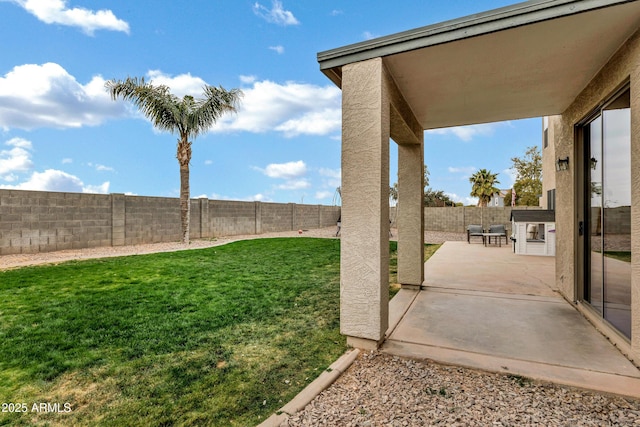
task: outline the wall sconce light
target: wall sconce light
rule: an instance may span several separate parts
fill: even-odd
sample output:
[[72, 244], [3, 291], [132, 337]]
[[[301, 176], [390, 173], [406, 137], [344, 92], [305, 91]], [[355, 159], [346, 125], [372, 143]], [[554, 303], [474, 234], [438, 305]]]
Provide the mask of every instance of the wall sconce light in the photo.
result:
[[556, 170], [559, 171], [563, 171], [568, 170], [569, 164], [569, 157], [564, 157], [566, 158], [558, 158], [556, 164]]
[[598, 162], [596, 158], [595, 157], [591, 157], [590, 162], [590, 166], [592, 170], [596, 170], [597, 168], [597, 162]]

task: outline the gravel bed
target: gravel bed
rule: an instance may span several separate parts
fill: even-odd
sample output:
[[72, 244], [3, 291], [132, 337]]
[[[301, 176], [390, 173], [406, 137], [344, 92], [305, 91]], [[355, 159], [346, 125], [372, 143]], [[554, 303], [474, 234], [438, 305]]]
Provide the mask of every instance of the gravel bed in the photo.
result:
[[14, 254], [0, 256], [0, 270], [40, 264], [53, 264], [73, 260], [134, 255], [205, 248], [222, 245], [236, 241], [260, 238], [287, 237], [301, 236], [312, 237], [335, 237], [335, 227], [321, 229], [297, 231], [277, 232], [258, 235], [241, 235], [217, 237], [216, 238], [191, 240], [189, 244], [185, 245], [179, 242], [169, 242], [111, 247], [103, 247], [68, 250], [30, 254]]
[[319, 395], [302, 411], [291, 416], [282, 426], [495, 426], [629, 426], [640, 425], [640, 401], [552, 384], [535, 382], [523, 377], [489, 373], [437, 364], [429, 361], [419, 361], [373, 352], [365, 352], [327, 389]]
[[[87, 248], [74, 250], [68, 250], [31, 254], [14, 254], [0, 256], [0, 270], [42, 264], [53, 264], [73, 260], [122, 256], [205, 248], [229, 243], [235, 241], [262, 238], [306, 236], [307, 237], [336, 238], [336, 227], [328, 227], [324, 228], [296, 231], [275, 232], [256, 235], [243, 235], [216, 237], [217, 238], [192, 240], [188, 246], [178, 242], [171, 242], [135, 245], [112, 247]], [[466, 234], [459, 233], [425, 232], [425, 243], [440, 243], [453, 240], [466, 240]], [[397, 229], [392, 229], [391, 240], [397, 240]]]

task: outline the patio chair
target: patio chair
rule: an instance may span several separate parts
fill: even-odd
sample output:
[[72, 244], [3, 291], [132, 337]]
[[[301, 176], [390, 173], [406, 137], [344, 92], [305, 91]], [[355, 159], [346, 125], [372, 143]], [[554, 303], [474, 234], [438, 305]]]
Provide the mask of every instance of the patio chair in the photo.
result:
[[[503, 236], [505, 240], [505, 245], [507, 242], [507, 233], [504, 225], [490, 225], [488, 233], [499, 233], [502, 234], [496, 238], [500, 240]], [[489, 238], [489, 243], [491, 243], [490, 239], [492, 238], [490, 236]]]
[[470, 242], [471, 237], [479, 237], [481, 238], [483, 243], [484, 243], [484, 237], [483, 235], [484, 231], [481, 225], [468, 225], [467, 228], [467, 240], [469, 244]]

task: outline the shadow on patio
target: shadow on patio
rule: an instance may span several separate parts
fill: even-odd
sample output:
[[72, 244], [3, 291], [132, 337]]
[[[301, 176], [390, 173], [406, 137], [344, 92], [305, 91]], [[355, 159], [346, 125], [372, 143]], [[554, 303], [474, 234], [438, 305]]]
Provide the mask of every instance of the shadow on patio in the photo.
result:
[[446, 242], [425, 264], [425, 281], [421, 290], [402, 289], [390, 303], [390, 326], [382, 352], [406, 357], [432, 359], [439, 362], [510, 374], [640, 398], [640, 371], [624, 356], [554, 289], [555, 258], [515, 255], [510, 244], [501, 247], [461, 242]]

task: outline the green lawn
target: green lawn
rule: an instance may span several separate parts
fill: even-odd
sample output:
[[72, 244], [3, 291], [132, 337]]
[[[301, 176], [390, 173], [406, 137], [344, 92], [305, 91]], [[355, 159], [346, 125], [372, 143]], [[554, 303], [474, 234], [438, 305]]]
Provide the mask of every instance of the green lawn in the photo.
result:
[[[27, 413], [0, 413], [0, 425], [103, 425], [107, 426], [172, 425], [255, 425], [283, 406], [345, 351], [345, 339], [339, 333], [339, 240], [302, 238], [247, 240], [209, 249], [74, 262], [0, 272], [0, 403], [26, 404]], [[34, 404], [49, 403], [49, 409], [59, 409], [62, 413], [34, 412]]]

